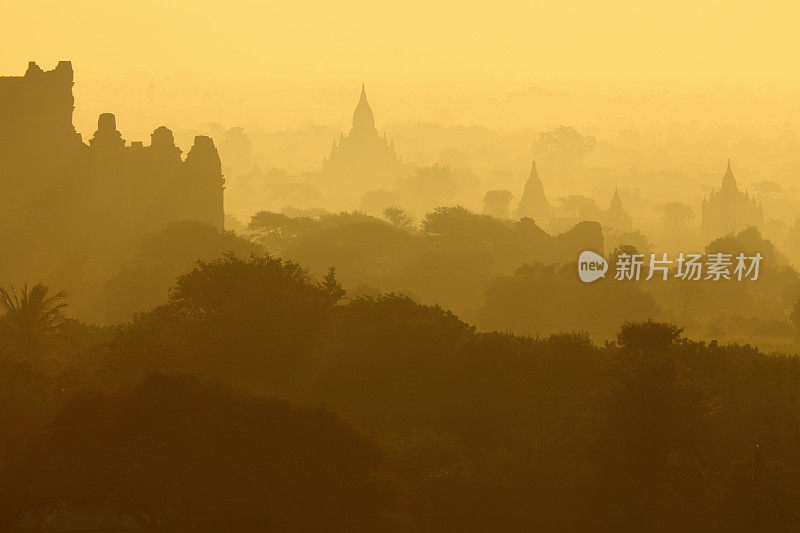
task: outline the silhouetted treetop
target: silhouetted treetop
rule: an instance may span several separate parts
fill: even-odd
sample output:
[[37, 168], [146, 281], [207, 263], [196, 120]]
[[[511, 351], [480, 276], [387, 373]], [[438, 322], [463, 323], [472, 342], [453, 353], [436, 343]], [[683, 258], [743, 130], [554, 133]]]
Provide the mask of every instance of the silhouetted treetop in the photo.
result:
[[639, 350], [646, 353], [657, 352], [663, 352], [678, 340], [684, 329], [670, 324], [648, 320], [644, 322], [625, 322], [617, 335], [617, 344], [627, 350]]
[[66, 294], [63, 290], [48, 296], [49, 288], [42, 284], [37, 284], [29, 289], [27, 285], [18, 293], [14, 287], [9, 290], [0, 287], [0, 308], [4, 312], [0, 317], [0, 349], [12, 350], [17, 356], [29, 357], [40, 354], [41, 350], [45, 349], [48, 340], [60, 333], [65, 319], [63, 311], [67, 305], [64, 301]]
[[170, 296], [170, 304], [205, 315], [225, 312], [229, 309], [252, 305], [265, 308], [277, 302], [285, 302], [288, 297], [299, 304], [311, 307], [333, 305], [344, 296], [341, 287], [335, 280], [332, 269], [323, 283], [314, 283], [309, 273], [297, 263], [268, 256], [252, 256], [248, 259], [242, 259], [231, 253], [227, 253], [221, 258], [210, 261], [199, 261], [197, 266], [192, 272], [180, 276]]

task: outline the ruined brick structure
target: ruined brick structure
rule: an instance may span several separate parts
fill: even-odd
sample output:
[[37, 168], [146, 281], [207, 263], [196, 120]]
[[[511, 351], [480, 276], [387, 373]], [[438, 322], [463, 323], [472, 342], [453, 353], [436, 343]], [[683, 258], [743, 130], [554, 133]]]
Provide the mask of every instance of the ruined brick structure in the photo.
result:
[[31, 61], [24, 76], [0, 77], [0, 191], [6, 207], [0, 214], [0, 239], [7, 233], [23, 229], [27, 238], [35, 238], [45, 246], [55, 246], [89, 252], [116, 246], [130, 246], [144, 235], [160, 229], [169, 223], [185, 220], [203, 221], [222, 229], [224, 220], [223, 201], [224, 180], [217, 151], [210, 137], [198, 136], [184, 159], [174, 141], [172, 132], [162, 125], [153, 132], [149, 147], [138, 141], [128, 145], [117, 128], [114, 115], [106, 112], [99, 117], [97, 130], [86, 145], [73, 126], [73, 70], [70, 62], [62, 61], [52, 70], [44, 71]]

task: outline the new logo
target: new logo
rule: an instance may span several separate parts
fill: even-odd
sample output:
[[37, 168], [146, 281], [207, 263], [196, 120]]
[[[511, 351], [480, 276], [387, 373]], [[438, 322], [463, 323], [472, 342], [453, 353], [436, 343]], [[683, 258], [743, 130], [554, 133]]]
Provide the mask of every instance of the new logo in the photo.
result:
[[578, 273], [581, 281], [588, 283], [604, 277], [608, 269], [608, 264], [605, 258], [598, 254], [592, 251], [584, 251], [579, 255], [578, 266]]

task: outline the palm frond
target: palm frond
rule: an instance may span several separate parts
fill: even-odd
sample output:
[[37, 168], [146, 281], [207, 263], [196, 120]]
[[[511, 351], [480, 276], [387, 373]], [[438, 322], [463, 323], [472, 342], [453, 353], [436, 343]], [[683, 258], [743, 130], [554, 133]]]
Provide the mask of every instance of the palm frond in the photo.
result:
[[39, 283], [29, 289], [27, 283], [18, 294], [13, 286], [8, 290], [0, 287], [0, 306], [5, 311], [2, 316], [7, 328], [22, 342], [30, 343], [42, 338], [58, 334], [65, 318], [62, 311], [68, 305], [63, 301], [67, 295], [63, 290], [51, 296], [47, 296], [49, 289], [46, 285]]

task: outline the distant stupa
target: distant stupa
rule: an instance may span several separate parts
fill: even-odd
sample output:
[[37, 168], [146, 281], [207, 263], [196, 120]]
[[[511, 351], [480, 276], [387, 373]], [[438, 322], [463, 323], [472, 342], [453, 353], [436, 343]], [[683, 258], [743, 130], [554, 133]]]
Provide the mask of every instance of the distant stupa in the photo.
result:
[[347, 136], [341, 135], [338, 140], [334, 139], [330, 155], [323, 161], [323, 173], [347, 185], [355, 185], [367, 189], [379, 188], [390, 183], [392, 179], [398, 177], [402, 170], [402, 163], [396, 154], [393, 142], [386, 139], [385, 134], [379, 135], [375, 127], [373, 112], [368, 102], [364, 85], [362, 85], [361, 94], [353, 115], [352, 126]]
[[729, 234], [738, 232], [751, 226], [760, 226], [763, 222], [763, 208], [748, 193], [740, 191], [731, 167], [731, 163], [729, 159], [726, 171], [723, 178], [720, 190], [712, 193], [708, 198], [703, 200], [702, 209], [702, 230], [703, 238], [708, 240]]
[[609, 210], [604, 213], [604, 225], [610, 228], [626, 231], [632, 229], [632, 219], [628, 213], [623, 207], [621, 199], [617, 188], [616, 187], [611, 200]]
[[517, 218], [532, 218], [540, 227], [546, 225], [553, 214], [553, 208], [548, 201], [545, 195], [543, 185], [539, 177], [535, 160], [532, 163], [531, 171], [525, 185], [523, 194], [519, 203], [517, 211]]

